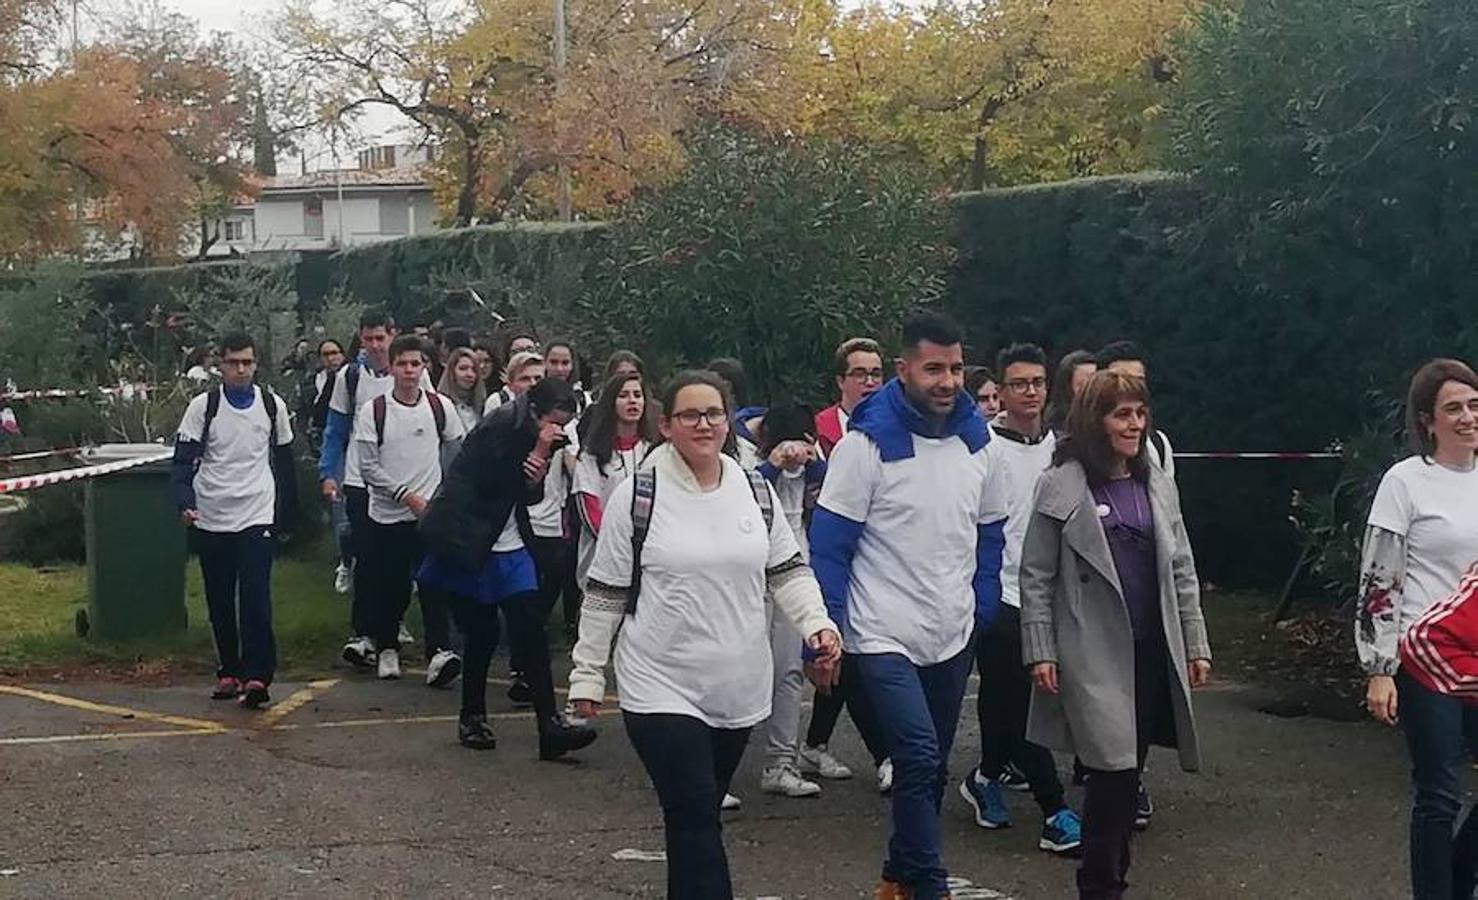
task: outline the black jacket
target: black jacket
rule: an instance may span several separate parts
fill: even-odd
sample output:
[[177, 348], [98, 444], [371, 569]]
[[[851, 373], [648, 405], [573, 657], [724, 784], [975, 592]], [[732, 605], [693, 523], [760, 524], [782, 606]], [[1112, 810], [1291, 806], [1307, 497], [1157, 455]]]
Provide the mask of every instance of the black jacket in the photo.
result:
[[526, 546], [532, 543], [527, 507], [543, 500], [543, 480], [530, 485], [523, 471], [523, 463], [536, 444], [539, 426], [524, 395], [515, 401], [501, 406], [476, 426], [464, 441], [418, 527], [429, 551], [470, 571], [481, 571], [493, 545], [513, 513]]

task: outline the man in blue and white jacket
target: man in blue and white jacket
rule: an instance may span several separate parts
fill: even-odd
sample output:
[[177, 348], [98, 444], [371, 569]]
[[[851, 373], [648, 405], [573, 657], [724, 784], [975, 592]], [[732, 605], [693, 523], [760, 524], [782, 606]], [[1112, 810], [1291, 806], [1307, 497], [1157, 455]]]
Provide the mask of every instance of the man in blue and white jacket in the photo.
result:
[[933, 313], [919, 313], [905, 323], [897, 377], [855, 409], [848, 432], [834, 450], [810, 533], [812, 563], [833, 620], [842, 626], [845, 647], [875, 708], [893, 764], [892, 832], [878, 897], [929, 900], [945, 895], [947, 875], [941, 860], [938, 816], [947, 774], [947, 765], [972, 659], [972, 636], [988, 624], [999, 603], [1005, 493], [984, 452], [990, 434], [972, 399], [963, 391], [964, 369], [961, 331], [951, 320]]

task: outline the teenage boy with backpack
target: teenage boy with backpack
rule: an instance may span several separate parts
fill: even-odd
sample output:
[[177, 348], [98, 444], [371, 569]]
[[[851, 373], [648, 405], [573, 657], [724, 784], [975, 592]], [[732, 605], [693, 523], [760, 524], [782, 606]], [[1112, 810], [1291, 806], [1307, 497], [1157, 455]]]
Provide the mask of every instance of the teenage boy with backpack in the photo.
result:
[[[410, 599], [412, 577], [424, 554], [417, 524], [442, 481], [441, 445], [462, 440], [466, 431], [459, 416], [451, 414], [452, 400], [422, 387], [428, 360], [427, 344], [415, 335], [402, 335], [392, 342], [389, 353], [393, 380], [392, 390], [369, 401], [356, 414], [354, 437], [362, 474], [369, 496], [366, 546], [371, 550], [364, 564], [372, 567], [370, 609], [379, 678], [400, 678], [398, 633]], [[439, 687], [450, 683], [461, 671], [461, 662], [450, 646], [450, 610], [421, 596], [428, 666], [427, 683]]]
[[275, 532], [291, 530], [296, 503], [290, 418], [286, 402], [269, 389], [253, 384], [258, 362], [252, 337], [234, 332], [221, 339], [222, 383], [196, 396], [187, 407], [178, 431], [172, 468], [172, 490], [182, 521], [192, 529], [193, 543], [200, 562], [208, 610], [220, 662], [213, 699], [236, 699], [250, 709], [269, 703], [277, 653], [271, 623], [270, 580]]

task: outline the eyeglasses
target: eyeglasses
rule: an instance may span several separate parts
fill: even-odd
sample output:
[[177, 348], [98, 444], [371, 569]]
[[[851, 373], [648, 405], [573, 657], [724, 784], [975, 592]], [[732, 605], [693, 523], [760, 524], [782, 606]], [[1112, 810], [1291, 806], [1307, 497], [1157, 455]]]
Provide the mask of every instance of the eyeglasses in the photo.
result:
[[1033, 389], [1040, 393], [1046, 389], [1047, 383], [1046, 378], [1034, 378], [1032, 379], [1012, 379], [1005, 382], [1006, 387], [1016, 393], [1020, 394], [1024, 394]]
[[686, 428], [695, 428], [702, 419], [711, 427], [716, 427], [727, 422], [727, 411], [721, 408], [710, 408], [705, 410], [688, 409], [673, 413], [670, 418]]
[[870, 382], [876, 382], [880, 383], [884, 380], [885, 374], [882, 369], [871, 369], [855, 368], [846, 372], [846, 377], [854, 381], [865, 383]]

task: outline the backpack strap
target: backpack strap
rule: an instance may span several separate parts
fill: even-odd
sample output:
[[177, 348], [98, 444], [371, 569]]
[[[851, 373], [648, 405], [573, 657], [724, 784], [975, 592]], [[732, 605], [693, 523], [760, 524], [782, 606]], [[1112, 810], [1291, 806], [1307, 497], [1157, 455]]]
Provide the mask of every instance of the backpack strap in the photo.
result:
[[220, 386], [209, 388], [201, 433], [200, 443], [203, 449], [207, 447], [213, 421], [219, 413], [224, 388]]
[[1167, 453], [1166, 440], [1162, 432], [1155, 430], [1150, 436], [1150, 442], [1153, 446], [1155, 453], [1157, 463], [1159, 468], [1164, 469]]
[[277, 405], [275, 393], [269, 388], [264, 387], [260, 389], [263, 405], [269, 419], [269, 443], [268, 448], [269, 460], [277, 445]]
[[357, 411], [357, 391], [364, 366], [356, 360], [345, 373], [345, 384], [348, 400], [349, 411], [346, 416], [351, 422]]
[[632, 475], [633, 487], [631, 514], [633, 527], [631, 540], [632, 556], [632, 569], [628, 613], [634, 616], [641, 587], [642, 573], [642, 553], [644, 544], [650, 529], [654, 506], [656, 487], [656, 475], [654, 470], [648, 469], [639, 471]]
[[767, 540], [774, 521], [774, 511], [771, 491], [767, 480], [758, 472], [754, 470], [744, 470], [755, 499], [761, 510], [766, 529]]
[[438, 439], [440, 443], [446, 443], [445, 432], [447, 421], [447, 413], [441, 397], [437, 391], [426, 391], [427, 399], [431, 409], [437, 430]]
[[385, 435], [387, 412], [387, 405], [386, 396], [382, 394], [372, 401], [372, 411], [376, 435], [376, 446], [383, 446]]

